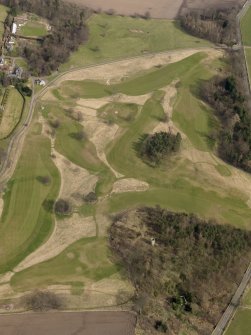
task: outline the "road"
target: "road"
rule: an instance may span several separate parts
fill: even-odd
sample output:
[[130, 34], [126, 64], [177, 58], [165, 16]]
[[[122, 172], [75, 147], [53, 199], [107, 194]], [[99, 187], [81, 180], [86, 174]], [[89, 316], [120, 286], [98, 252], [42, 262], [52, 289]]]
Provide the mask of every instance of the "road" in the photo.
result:
[[250, 262], [249, 266], [244, 275], [241, 282], [238, 287], [230, 303], [221, 318], [217, 325], [212, 333], [212, 335], [222, 335], [228, 324], [231, 320], [238, 306], [239, 306], [240, 300], [243, 295], [243, 294], [251, 279], [251, 264]]

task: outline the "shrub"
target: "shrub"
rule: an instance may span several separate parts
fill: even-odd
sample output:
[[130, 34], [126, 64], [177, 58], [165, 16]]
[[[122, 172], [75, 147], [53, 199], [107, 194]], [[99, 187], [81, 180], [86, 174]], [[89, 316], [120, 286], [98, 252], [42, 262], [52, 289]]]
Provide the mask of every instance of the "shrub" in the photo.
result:
[[47, 291], [35, 291], [29, 295], [24, 298], [24, 301], [27, 308], [32, 310], [35, 311], [45, 311], [53, 309], [58, 309], [62, 306], [62, 302], [60, 298], [55, 294], [51, 292]]

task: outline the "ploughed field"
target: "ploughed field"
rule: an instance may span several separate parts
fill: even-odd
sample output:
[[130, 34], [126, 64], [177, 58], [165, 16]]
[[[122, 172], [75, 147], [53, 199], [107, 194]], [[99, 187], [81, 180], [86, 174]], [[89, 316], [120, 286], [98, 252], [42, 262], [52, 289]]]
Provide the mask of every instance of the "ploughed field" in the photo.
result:
[[125, 335], [133, 335], [136, 320], [134, 315], [126, 312], [85, 312], [83, 313], [46, 313], [28, 314], [0, 316], [1, 333], [5, 335], [16, 335], [20, 334], [31, 335], [35, 333], [38, 335], [56, 335], [54, 334], [67, 335], [75, 334], [82, 335], [118, 335], [116, 334]]

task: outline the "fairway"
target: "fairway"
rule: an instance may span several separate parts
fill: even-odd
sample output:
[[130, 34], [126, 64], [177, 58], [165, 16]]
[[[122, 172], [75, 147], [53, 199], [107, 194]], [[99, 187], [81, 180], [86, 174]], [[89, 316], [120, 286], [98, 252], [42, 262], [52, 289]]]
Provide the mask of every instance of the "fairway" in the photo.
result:
[[147, 53], [178, 49], [193, 48], [197, 48], [205, 46], [210, 46], [209, 42], [189, 35], [182, 31], [177, 22], [173, 21], [152, 19], [148, 20], [137, 18], [114, 16], [103, 14], [96, 14], [89, 19], [88, 24], [90, 37], [87, 43], [79, 48], [79, 50], [72, 54], [69, 61], [66, 64], [61, 66], [61, 70], [65, 70], [69, 68], [92, 64], [117, 59], [124, 57], [130, 57], [140, 55]]
[[[43, 207], [43, 202], [47, 199], [55, 199], [57, 195], [59, 187], [59, 177], [58, 172], [50, 158], [50, 145], [49, 140], [34, 132], [27, 137], [22, 155], [12, 178], [9, 182], [7, 190], [4, 197], [4, 207], [0, 225], [0, 273], [10, 270], [28, 254], [36, 248], [47, 238], [53, 227], [53, 219], [52, 214]], [[48, 185], [43, 185], [37, 178], [44, 175], [51, 177], [51, 183]]]
[[239, 308], [232, 321], [230, 325], [224, 334], [227, 335], [248, 335], [250, 334], [251, 324], [251, 309]]
[[4, 102], [2, 102], [2, 103], [4, 107], [0, 124], [0, 139], [1, 139], [5, 138], [11, 134], [19, 122], [22, 116], [22, 113], [24, 108], [25, 100], [21, 94], [15, 88], [11, 87], [12, 88], [7, 88], [5, 92], [6, 97], [4, 96], [3, 98]]

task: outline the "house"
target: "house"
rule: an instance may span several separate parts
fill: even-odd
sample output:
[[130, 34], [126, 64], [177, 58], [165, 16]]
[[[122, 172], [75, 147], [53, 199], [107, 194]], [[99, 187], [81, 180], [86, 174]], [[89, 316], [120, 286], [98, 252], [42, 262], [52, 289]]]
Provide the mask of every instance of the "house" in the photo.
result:
[[15, 78], [21, 79], [22, 78], [23, 70], [21, 67], [15, 67], [12, 73], [8, 75], [10, 76], [8, 77]]
[[35, 84], [42, 86], [46, 86], [44, 85], [46, 84], [44, 80], [40, 79], [36, 79], [35, 82]]
[[12, 25], [11, 32], [12, 34], [16, 34], [17, 30], [17, 25], [14, 21]]

